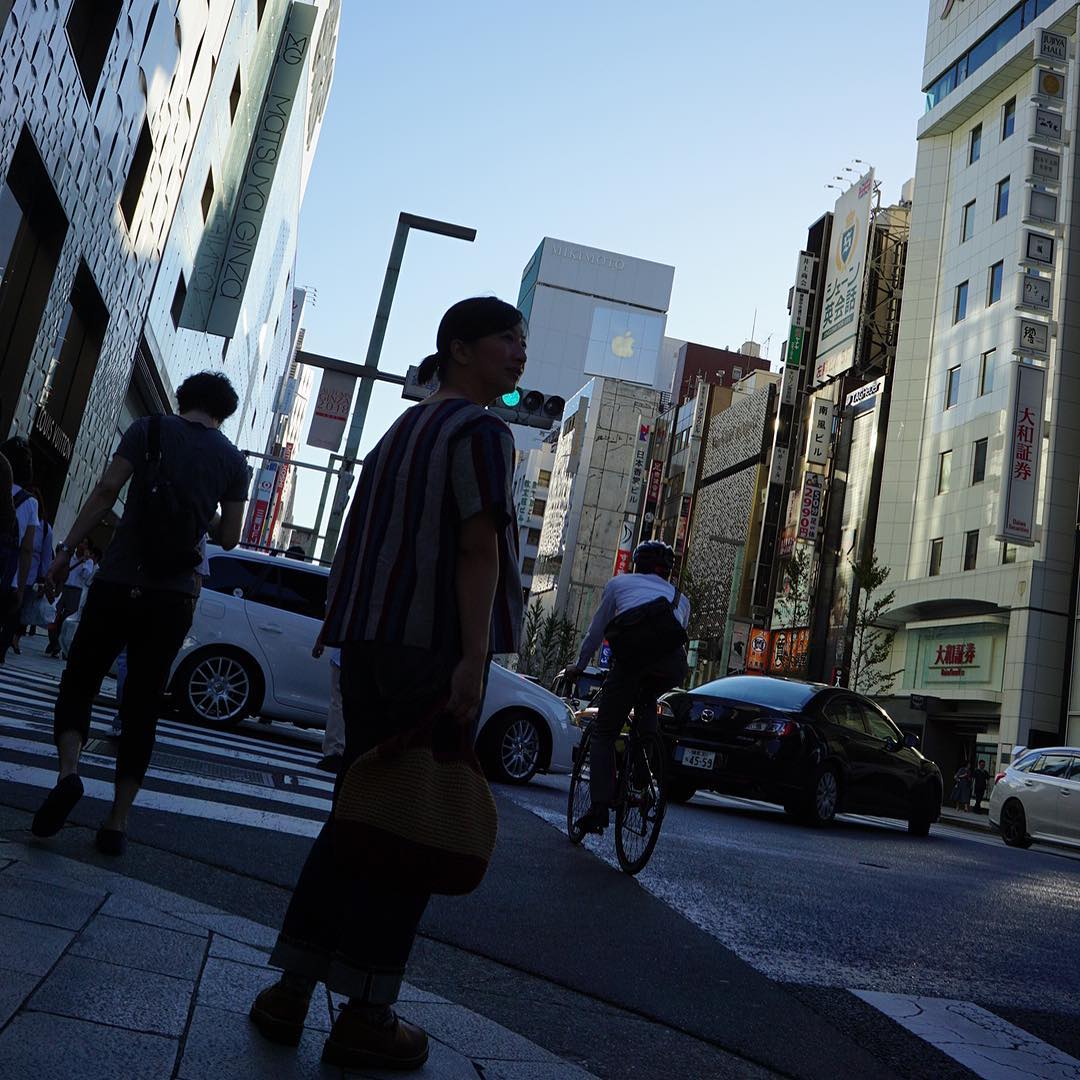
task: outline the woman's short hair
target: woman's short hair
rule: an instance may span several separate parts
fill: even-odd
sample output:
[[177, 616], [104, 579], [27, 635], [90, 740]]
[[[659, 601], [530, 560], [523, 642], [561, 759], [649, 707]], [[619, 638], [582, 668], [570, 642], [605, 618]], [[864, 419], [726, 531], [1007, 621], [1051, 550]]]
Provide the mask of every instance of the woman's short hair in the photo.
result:
[[452, 343], [457, 340], [467, 344], [482, 338], [514, 328], [525, 321], [524, 315], [514, 306], [493, 296], [469, 298], [456, 303], [444, 314], [438, 329], [436, 341], [436, 352], [425, 358], [418, 367], [418, 379], [420, 383], [428, 383], [437, 376], [442, 381], [449, 369]]
[[205, 412], [216, 420], [224, 421], [236, 412], [239, 402], [238, 396], [229, 379], [221, 372], [203, 371], [187, 378], [177, 389], [176, 395], [179, 412], [183, 413], [193, 409]]
[[33, 482], [33, 457], [29, 444], [25, 438], [16, 436], [8, 439], [0, 445], [0, 452], [7, 460], [11, 467], [12, 479], [15, 484], [23, 488], [29, 487]]

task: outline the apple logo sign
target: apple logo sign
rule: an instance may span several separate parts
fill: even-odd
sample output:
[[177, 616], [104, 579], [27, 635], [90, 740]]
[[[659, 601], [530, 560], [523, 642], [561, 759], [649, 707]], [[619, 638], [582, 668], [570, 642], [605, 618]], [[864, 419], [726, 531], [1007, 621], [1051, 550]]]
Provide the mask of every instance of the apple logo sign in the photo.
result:
[[631, 358], [634, 354], [634, 346], [635, 340], [631, 332], [628, 330], [623, 333], [613, 338], [611, 344], [611, 350], [614, 355], [622, 359], [626, 359]]

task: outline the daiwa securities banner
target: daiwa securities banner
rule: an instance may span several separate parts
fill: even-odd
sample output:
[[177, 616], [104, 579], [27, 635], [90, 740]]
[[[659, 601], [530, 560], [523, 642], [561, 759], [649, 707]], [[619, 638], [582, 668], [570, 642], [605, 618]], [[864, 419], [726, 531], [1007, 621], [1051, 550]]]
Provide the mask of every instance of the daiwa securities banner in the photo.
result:
[[821, 384], [847, 371], [853, 366], [861, 311], [874, 190], [874, 169], [870, 170], [836, 202], [824, 287], [822, 313], [816, 353], [814, 384]]
[[1007, 415], [1006, 448], [998, 528], [995, 538], [1015, 544], [1034, 546], [1039, 464], [1041, 450], [1046, 379], [1046, 369], [1032, 364], [1012, 362], [1010, 403]]
[[324, 369], [321, 380], [307, 442], [311, 446], [335, 452], [339, 449], [351, 409], [356, 380], [355, 376]]

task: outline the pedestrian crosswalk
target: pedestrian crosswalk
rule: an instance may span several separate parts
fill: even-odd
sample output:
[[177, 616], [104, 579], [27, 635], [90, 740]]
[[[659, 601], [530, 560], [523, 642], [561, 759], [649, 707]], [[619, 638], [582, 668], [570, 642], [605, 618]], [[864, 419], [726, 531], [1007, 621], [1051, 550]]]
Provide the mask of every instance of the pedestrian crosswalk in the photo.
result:
[[[315, 836], [328, 815], [334, 778], [316, 768], [321, 752], [317, 734], [279, 727], [263, 733], [259, 725], [247, 724], [235, 730], [210, 730], [165, 717], [158, 722], [156, 748], [136, 806], [182, 815], [238, 824], [301, 836]], [[0, 780], [48, 790], [56, 781], [56, 758], [52, 735], [53, 705], [58, 691], [61, 666], [43, 670], [42, 664], [13, 657], [0, 670]], [[91, 734], [79, 766], [87, 798], [111, 801], [116, 742], [109, 736], [117, 710], [109, 700], [111, 681], [92, 711]], [[296, 738], [279, 734], [296, 731]]]

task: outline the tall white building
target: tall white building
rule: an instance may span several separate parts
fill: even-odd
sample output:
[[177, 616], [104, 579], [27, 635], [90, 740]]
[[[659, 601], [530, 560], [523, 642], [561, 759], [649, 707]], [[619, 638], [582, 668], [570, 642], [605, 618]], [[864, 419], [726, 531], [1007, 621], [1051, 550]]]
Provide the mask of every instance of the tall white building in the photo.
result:
[[[665, 327], [675, 268], [617, 253], [545, 237], [523, 271], [518, 300], [529, 326], [528, 361], [522, 388], [560, 397], [568, 402], [594, 375], [636, 383], [666, 392], [671, 389], [677, 355], [675, 343], [665, 344]], [[518, 449], [528, 449], [540, 446], [542, 431], [513, 425]]]
[[62, 533], [109, 459], [122, 430], [135, 416], [171, 409], [173, 389], [191, 372], [208, 368], [228, 373], [240, 394], [242, 406], [225, 431], [244, 448], [264, 447], [292, 340], [291, 297], [299, 206], [319, 134], [333, 70], [341, 0], [237, 0], [229, 5], [196, 0], [66, 0], [62, 3], [0, 3], [0, 388], [0, 436], [28, 435], [48, 511]]
[[921, 120], [905, 284], [876, 537], [877, 554], [890, 570], [897, 630], [892, 667], [899, 672], [887, 708], [903, 724], [925, 728], [924, 748], [947, 772], [977, 755], [992, 769], [1018, 746], [1080, 741], [1080, 680], [1071, 677], [1075, 647], [1078, 468], [1080, 464], [1080, 322], [1074, 290], [1066, 288], [1069, 261], [1080, 245], [1070, 194], [1076, 173], [1077, 72], [1076, 5], [1065, 0], [931, 0], [923, 79], [928, 108]]

